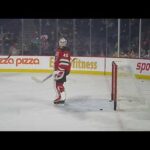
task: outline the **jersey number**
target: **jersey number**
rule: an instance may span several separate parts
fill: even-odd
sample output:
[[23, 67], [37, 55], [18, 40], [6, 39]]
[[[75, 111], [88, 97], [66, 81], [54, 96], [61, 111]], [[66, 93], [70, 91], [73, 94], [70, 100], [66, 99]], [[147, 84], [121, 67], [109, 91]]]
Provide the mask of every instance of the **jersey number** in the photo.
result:
[[68, 53], [64, 53], [63, 56], [65, 57], [69, 57], [69, 54]]

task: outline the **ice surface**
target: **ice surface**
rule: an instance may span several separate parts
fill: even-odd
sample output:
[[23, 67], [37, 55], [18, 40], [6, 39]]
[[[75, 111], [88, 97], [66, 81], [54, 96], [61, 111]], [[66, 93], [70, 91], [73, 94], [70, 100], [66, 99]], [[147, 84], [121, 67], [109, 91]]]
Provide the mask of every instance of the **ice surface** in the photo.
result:
[[[78, 75], [72, 74], [67, 77], [67, 81], [65, 85], [67, 94], [66, 104], [62, 105], [54, 105], [53, 101], [55, 97], [55, 91], [53, 86], [53, 82], [52, 78], [48, 80], [43, 83], [37, 83], [31, 79], [32, 75], [42, 80], [44, 78], [49, 74], [44, 74], [36, 73], [32, 74], [26, 73], [0, 73], [0, 131], [133, 131], [150, 130], [150, 81], [142, 80], [138, 80], [139, 89], [141, 90], [140, 93], [144, 100], [142, 104], [130, 101], [125, 103], [117, 102], [120, 103], [118, 110], [116, 111], [113, 110], [113, 103], [109, 102], [111, 93], [111, 80], [110, 76], [86, 75]], [[120, 107], [127, 105], [131, 107]]]

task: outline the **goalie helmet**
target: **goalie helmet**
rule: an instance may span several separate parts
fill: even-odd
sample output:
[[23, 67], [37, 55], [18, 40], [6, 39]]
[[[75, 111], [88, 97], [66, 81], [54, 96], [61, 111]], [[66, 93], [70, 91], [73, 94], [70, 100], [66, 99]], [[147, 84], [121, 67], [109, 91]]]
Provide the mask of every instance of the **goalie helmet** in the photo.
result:
[[65, 38], [61, 38], [59, 41], [59, 46], [62, 47], [66, 46], [67, 44], [67, 40]]

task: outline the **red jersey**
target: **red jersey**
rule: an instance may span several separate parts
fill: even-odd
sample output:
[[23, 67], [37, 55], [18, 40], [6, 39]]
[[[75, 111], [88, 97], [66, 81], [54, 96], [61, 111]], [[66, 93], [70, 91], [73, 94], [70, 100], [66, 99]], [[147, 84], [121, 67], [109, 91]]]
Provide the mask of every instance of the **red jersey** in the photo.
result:
[[62, 48], [63, 49], [59, 48], [56, 50], [55, 60], [54, 65], [54, 67], [55, 70], [59, 70], [62, 71], [60, 70], [70, 71], [71, 65], [70, 61], [71, 57], [71, 55], [70, 50], [66, 47]]

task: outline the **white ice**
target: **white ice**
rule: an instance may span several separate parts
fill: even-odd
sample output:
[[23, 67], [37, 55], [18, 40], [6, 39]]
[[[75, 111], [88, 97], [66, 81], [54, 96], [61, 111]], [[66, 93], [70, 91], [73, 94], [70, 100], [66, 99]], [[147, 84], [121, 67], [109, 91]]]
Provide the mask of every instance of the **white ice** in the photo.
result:
[[53, 81], [51, 78], [43, 83], [37, 83], [31, 79], [32, 75], [42, 80], [44, 78], [49, 74], [32, 73], [34, 74], [24, 73], [0, 73], [0, 131], [149, 131], [150, 129], [150, 81], [142, 80], [138, 80], [137, 83], [139, 87], [141, 98], [144, 98], [144, 103], [136, 103], [135, 108], [134, 105], [135, 101], [129, 101], [126, 105], [133, 107], [123, 107], [123, 102], [121, 106], [121, 101], [118, 101], [118, 110], [116, 111], [113, 110], [113, 102], [109, 102], [111, 95], [111, 80], [110, 76], [86, 75], [79, 75], [71, 74], [67, 77], [67, 81], [65, 85], [67, 94], [67, 99], [65, 105], [54, 105], [53, 101], [55, 97], [55, 91], [53, 85]]

